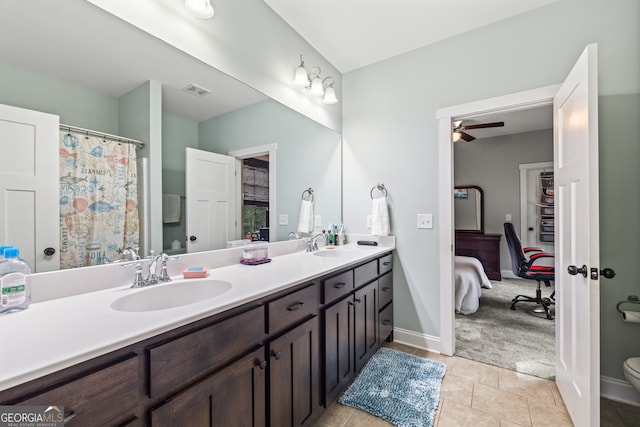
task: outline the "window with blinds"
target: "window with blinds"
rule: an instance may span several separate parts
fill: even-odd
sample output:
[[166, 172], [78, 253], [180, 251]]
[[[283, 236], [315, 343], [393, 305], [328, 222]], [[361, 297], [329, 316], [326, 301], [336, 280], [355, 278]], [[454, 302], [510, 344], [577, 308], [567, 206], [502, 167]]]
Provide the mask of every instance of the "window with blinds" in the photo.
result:
[[253, 158], [243, 159], [242, 170], [242, 178], [243, 204], [255, 206], [268, 207], [269, 203], [269, 162], [262, 160]]

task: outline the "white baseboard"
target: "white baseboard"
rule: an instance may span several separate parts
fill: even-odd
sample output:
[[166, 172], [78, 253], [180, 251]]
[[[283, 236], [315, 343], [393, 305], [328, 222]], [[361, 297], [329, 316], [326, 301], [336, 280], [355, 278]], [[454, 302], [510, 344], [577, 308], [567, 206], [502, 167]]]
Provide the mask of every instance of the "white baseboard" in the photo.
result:
[[626, 381], [624, 381], [613, 378], [601, 376], [600, 383], [600, 393], [602, 397], [627, 404], [640, 407], [640, 392], [636, 391], [631, 384]]
[[[602, 397], [627, 404], [640, 407], [640, 392], [636, 391], [628, 382], [608, 377], [602, 376], [600, 380], [600, 393]], [[441, 353], [440, 338], [400, 328], [394, 328], [394, 342], [429, 351]]]
[[438, 353], [441, 352], [440, 338], [396, 327], [393, 331], [394, 342]]

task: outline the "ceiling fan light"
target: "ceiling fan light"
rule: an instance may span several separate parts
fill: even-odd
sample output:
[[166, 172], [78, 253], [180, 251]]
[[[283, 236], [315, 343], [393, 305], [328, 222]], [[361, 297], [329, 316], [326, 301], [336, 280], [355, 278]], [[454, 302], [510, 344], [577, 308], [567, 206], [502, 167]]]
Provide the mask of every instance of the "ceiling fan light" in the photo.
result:
[[334, 86], [330, 86], [326, 88], [323, 100], [324, 105], [325, 104], [334, 104], [338, 102], [338, 100], [336, 96], [335, 89], [332, 87]]
[[324, 93], [322, 81], [318, 76], [317, 76], [312, 79], [311, 83], [310, 92], [313, 95], [318, 96], [322, 96]]
[[453, 132], [452, 135], [452, 141], [455, 142], [459, 141], [461, 139], [462, 135], [461, 133], [457, 132]]
[[214, 16], [214, 10], [209, 0], [185, 0], [185, 6], [189, 13], [197, 17], [206, 19]]

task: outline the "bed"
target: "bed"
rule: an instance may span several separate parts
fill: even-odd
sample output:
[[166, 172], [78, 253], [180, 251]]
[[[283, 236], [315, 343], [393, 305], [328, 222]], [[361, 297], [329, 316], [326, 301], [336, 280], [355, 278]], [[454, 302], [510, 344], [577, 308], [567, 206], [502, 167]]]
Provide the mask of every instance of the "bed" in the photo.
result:
[[454, 272], [455, 280], [455, 307], [456, 313], [467, 315], [475, 313], [479, 307], [479, 299], [482, 292], [481, 288], [491, 289], [492, 285], [485, 272], [482, 265], [478, 259], [472, 257], [460, 256], [455, 256], [454, 264], [455, 264]]

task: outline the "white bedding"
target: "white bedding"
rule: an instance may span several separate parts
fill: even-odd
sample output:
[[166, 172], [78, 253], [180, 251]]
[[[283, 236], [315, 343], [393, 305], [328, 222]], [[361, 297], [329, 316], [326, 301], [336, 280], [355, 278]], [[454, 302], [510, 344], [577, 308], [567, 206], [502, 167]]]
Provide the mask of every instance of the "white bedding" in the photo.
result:
[[479, 307], [479, 299], [481, 295], [481, 288], [491, 289], [492, 285], [485, 272], [482, 265], [478, 259], [471, 257], [459, 256], [455, 256], [455, 309], [457, 313], [461, 313], [467, 315], [475, 313]]

